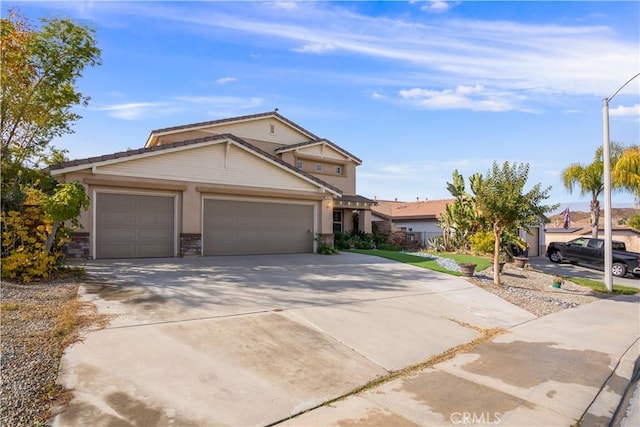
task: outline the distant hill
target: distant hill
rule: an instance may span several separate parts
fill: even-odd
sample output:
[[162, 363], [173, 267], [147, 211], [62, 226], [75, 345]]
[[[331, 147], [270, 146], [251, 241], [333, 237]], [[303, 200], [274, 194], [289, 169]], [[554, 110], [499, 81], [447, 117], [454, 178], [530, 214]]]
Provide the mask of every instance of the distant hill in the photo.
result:
[[[632, 215], [640, 215], [640, 209], [628, 208], [612, 208], [612, 225], [617, 226], [624, 226]], [[571, 227], [590, 227], [590, 212], [574, 211], [570, 211], [570, 217]], [[562, 227], [564, 222], [564, 213], [559, 213], [548, 217], [550, 221], [549, 224], [550, 227]], [[602, 224], [604, 217], [604, 211], [600, 210], [600, 223]]]

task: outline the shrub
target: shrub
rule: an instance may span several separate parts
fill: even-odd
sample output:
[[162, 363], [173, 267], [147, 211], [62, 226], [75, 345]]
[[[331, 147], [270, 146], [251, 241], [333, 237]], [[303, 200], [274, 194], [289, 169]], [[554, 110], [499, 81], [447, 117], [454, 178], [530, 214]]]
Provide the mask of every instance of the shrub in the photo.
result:
[[486, 231], [480, 231], [475, 233], [469, 238], [471, 249], [477, 252], [486, 254], [493, 253], [495, 244], [495, 238], [492, 232]]
[[373, 234], [360, 231], [351, 231], [346, 233], [339, 232], [334, 234], [334, 244], [336, 248], [344, 250], [356, 248], [357, 249], [371, 249], [376, 247], [376, 239]]
[[52, 273], [62, 269], [64, 261], [63, 245], [69, 241], [70, 230], [63, 224], [66, 220], [78, 226], [77, 215], [89, 205], [83, 186], [77, 183], [57, 184], [51, 195], [47, 195], [41, 190], [31, 187], [21, 188], [23, 204], [16, 210], [3, 210], [1, 215], [2, 243], [2, 277], [21, 280], [25, 282], [50, 278]]
[[319, 254], [328, 255], [335, 255], [339, 253], [339, 251], [335, 248], [327, 243], [320, 243], [318, 246], [318, 252]]
[[52, 273], [62, 262], [63, 254], [60, 249], [65, 241], [64, 239], [59, 240], [56, 249], [53, 253], [48, 251], [46, 247], [47, 239], [53, 228], [53, 222], [45, 216], [39, 206], [27, 206], [22, 213], [16, 211], [2, 212], [1, 216], [2, 222], [2, 278], [18, 279], [27, 282], [49, 278]]

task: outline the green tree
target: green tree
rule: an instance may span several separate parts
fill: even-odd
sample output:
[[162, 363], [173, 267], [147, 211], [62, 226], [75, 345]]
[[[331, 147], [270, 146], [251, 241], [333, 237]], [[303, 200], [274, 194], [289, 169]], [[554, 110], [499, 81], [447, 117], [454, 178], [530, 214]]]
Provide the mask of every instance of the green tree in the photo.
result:
[[[541, 216], [553, 210], [556, 206], [548, 206], [540, 204], [549, 197], [551, 186], [543, 190], [538, 182], [532, 189], [525, 193], [524, 188], [528, 180], [529, 164], [524, 164], [504, 162], [500, 167], [495, 161], [491, 170], [487, 173], [487, 177], [482, 180], [482, 185], [478, 186], [475, 192], [476, 210], [492, 227], [494, 238], [494, 266], [498, 265], [500, 258], [502, 237], [504, 233], [515, 228], [527, 228], [540, 224]], [[494, 268], [494, 284], [500, 285], [500, 278], [498, 268]]]
[[[68, 19], [42, 19], [40, 28], [34, 27], [29, 20], [12, 9], [6, 18], [2, 18], [0, 30], [2, 66], [0, 72], [1, 83], [0, 120], [2, 143], [3, 189], [13, 185], [20, 169], [41, 164], [51, 153], [51, 141], [56, 137], [73, 132], [72, 125], [81, 117], [71, 109], [76, 106], [87, 106], [89, 99], [77, 90], [76, 85], [86, 67], [100, 64], [101, 51], [96, 45], [93, 29], [79, 25]], [[6, 166], [13, 176], [3, 173]]]
[[634, 215], [631, 217], [630, 218], [627, 224], [628, 224], [628, 226], [632, 228], [640, 231], [640, 214], [638, 215]]
[[[600, 205], [599, 198], [604, 190], [604, 173], [603, 150], [600, 146], [596, 151], [593, 162], [587, 165], [576, 163], [570, 165], [561, 172], [561, 178], [566, 189], [571, 193], [577, 186], [580, 190], [580, 195], [590, 195], [590, 212], [592, 232], [592, 237], [597, 237], [600, 214]], [[611, 185], [613, 191], [628, 191], [634, 193], [636, 197], [640, 196], [640, 155], [637, 146], [625, 147], [621, 144], [613, 142], [610, 147], [612, 176]]]
[[86, 67], [100, 64], [100, 51], [96, 46], [93, 30], [66, 19], [42, 19], [40, 27], [35, 27], [29, 20], [13, 10], [1, 20], [0, 31], [1, 40], [0, 95], [1, 166], [2, 218], [2, 277], [16, 277], [26, 280], [45, 278], [62, 263], [63, 255], [61, 249], [69, 230], [62, 224], [69, 220], [73, 223], [89, 202], [81, 184], [57, 184], [43, 167], [49, 164], [65, 160], [65, 151], [57, 149], [50, 144], [54, 138], [73, 132], [72, 125], [81, 117], [72, 110], [77, 106], [86, 106], [90, 99], [77, 91], [76, 84]]

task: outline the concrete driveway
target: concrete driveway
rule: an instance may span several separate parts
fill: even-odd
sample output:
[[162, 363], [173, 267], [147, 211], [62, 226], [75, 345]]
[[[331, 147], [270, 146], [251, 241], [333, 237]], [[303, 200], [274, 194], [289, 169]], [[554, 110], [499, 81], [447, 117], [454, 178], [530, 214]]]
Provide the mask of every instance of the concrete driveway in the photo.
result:
[[475, 338], [486, 328], [509, 328], [530, 321], [535, 317], [462, 279], [375, 257], [353, 254], [333, 256], [302, 254], [298, 255], [95, 261], [87, 263], [88, 279], [81, 287], [81, 299], [95, 303], [100, 313], [115, 315], [107, 328], [89, 332], [84, 340], [67, 349], [62, 359], [59, 382], [74, 392], [67, 410], [56, 417], [55, 426], [159, 426], [268, 425], [342, 395], [384, 375], [422, 361]]

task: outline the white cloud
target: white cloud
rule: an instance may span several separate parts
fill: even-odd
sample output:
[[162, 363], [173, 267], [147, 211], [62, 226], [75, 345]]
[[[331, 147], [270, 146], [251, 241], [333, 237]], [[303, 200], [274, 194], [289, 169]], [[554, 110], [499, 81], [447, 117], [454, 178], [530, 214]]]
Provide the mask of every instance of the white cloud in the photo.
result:
[[440, 91], [417, 88], [399, 91], [399, 96], [413, 104], [430, 109], [467, 109], [475, 111], [507, 111], [517, 109], [508, 99], [507, 100], [505, 95], [499, 95], [486, 90], [483, 86], [479, 85], [473, 86], [459, 86], [454, 89], [445, 89]]
[[238, 111], [255, 108], [262, 104], [263, 99], [258, 97], [251, 97], [247, 98], [224, 96], [175, 96], [164, 101], [146, 102], [138, 102], [124, 103], [94, 107], [90, 109], [98, 111], [105, 111], [111, 117], [129, 121], [153, 118], [170, 115], [179, 112], [187, 112], [191, 111], [195, 114], [201, 115], [204, 108], [210, 116], [233, 115]]
[[[600, 95], [619, 84], [619, 75], [631, 75], [636, 71], [639, 58], [637, 47], [633, 40], [625, 41], [617, 36], [614, 29], [603, 26], [540, 24], [533, 24], [505, 21], [450, 19], [431, 24], [381, 16], [366, 16], [338, 7], [325, 7], [305, 3], [304, 18], [286, 17], [253, 16], [215, 15], [215, 19], [197, 16], [175, 16], [201, 26], [223, 28], [272, 38], [300, 46], [290, 48], [296, 52], [320, 54], [347, 53], [364, 56], [393, 64], [402, 64], [426, 75], [440, 86], [455, 85], [481, 84], [510, 91], [524, 91], [545, 96], [561, 94]], [[610, 69], [619, 70], [615, 77]], [[499, 105], [490, 108], [504, 108]]]
[[221, 77], [223, 78], [218, 78], [216, 81], [216, 83], [220, 84], [224, 84], [233, 82], [237, 81], [237, 79], [233, 77]]
[[287, 10], [288, 11], [297, 10], [298, 8], [298, 3], [293, 1], [279, 0], [274, 1], [265, 3], [266, 6], [271, 8]]
[[303, 53], [322, 53], [331, 51], [336, 49], [336, 46], [330, 43], [312, 43], [310, 44], [306, 44], [299, 48], [294, 48], [293, 51]]
[[627, 107], [621, 105], [614, 108], [610, 108], [609, 111], [610, 116], [617, 116], [622, 117], [631, 116], [640, 117], [640, 104], [635, 104], [635, 105]]
[[101, 107], [90, 108], [99, 111], [106, 111], [110, 117], [126, 120], [137, 120], [145, 118], [152, 115], [166, 115], [175, 111], [175, 107], [171, 103], [163, 102], [137, 102], [133, 103], [124, 103]]
[[[358, 13], [356, 7], [343, 7], [338, 3], [310, 2], [277, 2], [269, 4], [248, 2], [218, 4], [198, 3], [197, 7], [179, 8], [172, 3], [144, 4], [128, 3], [120, 8], [117, 2], [94, 5], [96, 17], [103, 7], [108, 11], [118, 8], [118, 13], [141, 16], [186, 24], [191, 31], [217, 36], [233, 32], [234, 37], [246, 36], [283, 49], [308, 54], [363, 56], [380, 63], [380, 68], [373, 66], [369, 72], [357, 70], [363, 82], [378, 75], [377, 69], [398, 67], [424, 79], [414, 87], [427, 87], [443, 93], [429, 97], [433, 106], [455, 104], [456, 99], [446, 99], [444, 95], [466, 97], [460, 92], [444, 93], [449, 87], [481, 85], [509, 95], [478, 99], [466, 96], [472, 108], [497, 111], [515, 107], [517, 98], [520, 105], [531, 104], [539, 98], [580, 95], [601, 97], [620, 85], [621, 76], [635, 75], [640, 57], [637, 38], [624, 38], [615, 27], [574, 23], [527, 23], [503, 20], [447, 18], [440, 16], [435, 21], [423, 16], [417, 21], [409, 15], [382, 15], [370, 16]], [[427, 6], [437, 9], [457, 3], [431, 0]], [[345, 67], [345, 78], [353, 78]], [[295, 7], [295, 13], [286, 13]]]
[[428, 3], [421, 7], [422, 10], [436, 12], [443, 12], [448, 10], [452, 7], [450, 3], [446, 1], [436, 0], [430, 0]]

